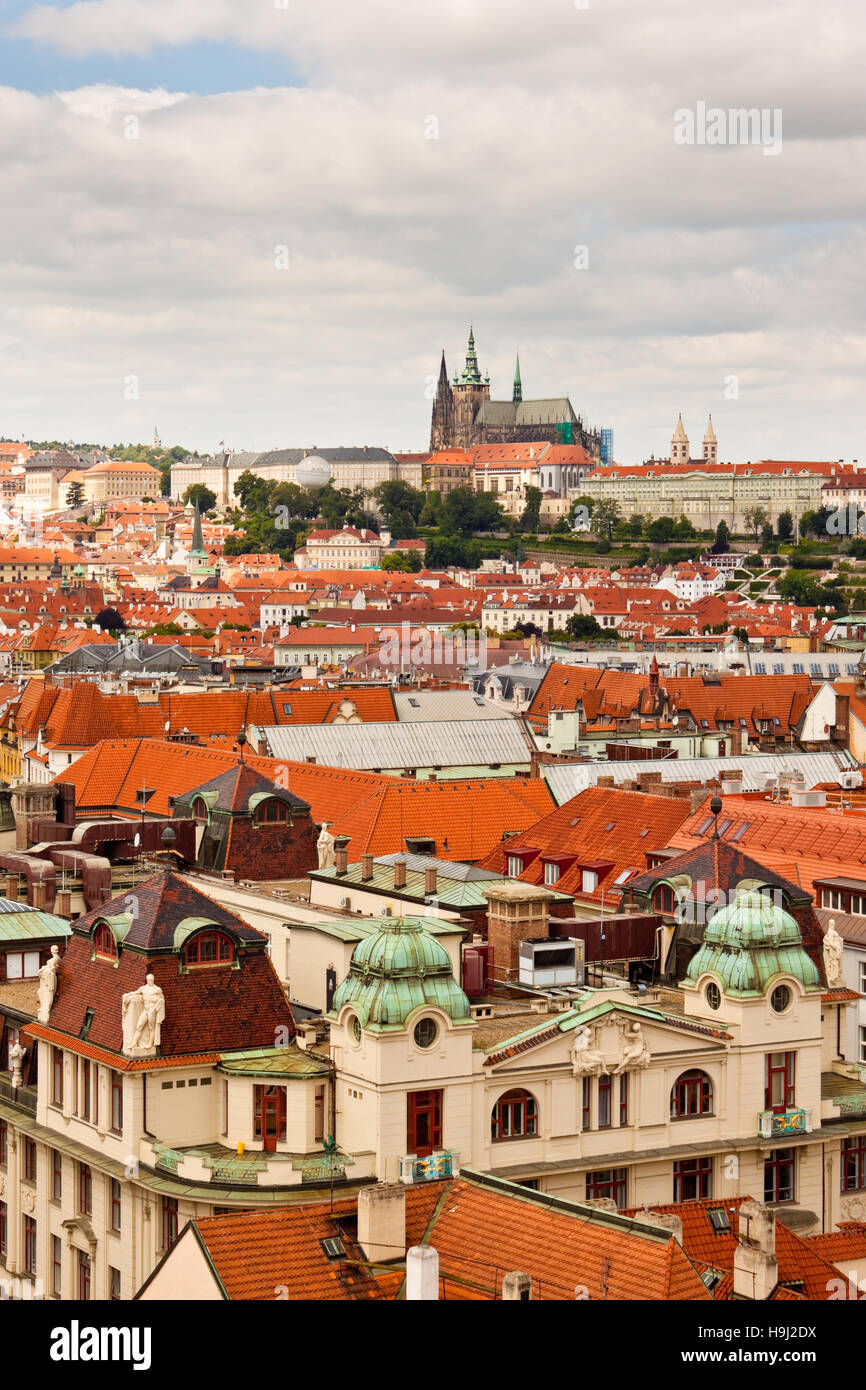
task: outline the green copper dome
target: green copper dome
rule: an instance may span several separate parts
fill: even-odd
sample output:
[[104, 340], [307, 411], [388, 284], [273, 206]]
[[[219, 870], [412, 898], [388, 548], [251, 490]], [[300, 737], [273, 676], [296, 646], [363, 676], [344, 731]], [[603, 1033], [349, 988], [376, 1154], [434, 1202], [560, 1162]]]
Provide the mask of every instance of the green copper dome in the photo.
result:
[[335, 992], [331, 1013], [336, 1015], [344, 1005], [351, 1005], [366, 1028], [401, 1028], [416, 1009], [428, 1005], [442, 1009], [456, 1022], [470, 1019], [469, 1001], [454, 979], [451, 960], [445, 948], [420, 925], [396, 919], [387, 921], [354, 949], [348, 975]]
[[713, 915], [705, 929], [702, 943], [688, 966], [687, 981], [694, 982], [707, 972], [714, 975], [727, 995], [763, 997], [770, 982], [780, 975], [790, 976], [801, 982], [807, 990], [821, 989], [819, 970], [803, 947], [800, 929], [795, 919], [780, 907], [776, 906], [767, 894], [751, 891], [738, 894], [734, 901]]

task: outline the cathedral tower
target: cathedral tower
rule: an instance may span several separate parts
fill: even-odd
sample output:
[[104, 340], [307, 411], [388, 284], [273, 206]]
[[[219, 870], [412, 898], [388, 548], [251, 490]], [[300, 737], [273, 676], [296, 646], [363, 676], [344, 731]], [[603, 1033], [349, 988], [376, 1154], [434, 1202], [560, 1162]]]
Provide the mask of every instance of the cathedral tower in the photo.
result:
[[703, 441], [703, 458], [704, 462], [716, 464], [718, 461], [718, 445], [710, 414], [707, 427]]
[[443, 348], [438, 382], [432, 410], [430, 448], [434, 451], [451, 447], [453, 424], [453, 393], [449, 381]]
[[475, 438], [475, 418], [482, 405], [490, 399], [490, 380], [488, 375], [482, 379], [478, 365], [473, 329], [471, 324], [464, 368], [458, 379], [456, 373], [452, 387], [454, 407], [453, 447], [469, 448], [479, 441]]
[[690, 456], [690, 444], [683, 425], [682, 418], [680, 413], [671, 442], [670, 462], [678, 464], [688, 463]]

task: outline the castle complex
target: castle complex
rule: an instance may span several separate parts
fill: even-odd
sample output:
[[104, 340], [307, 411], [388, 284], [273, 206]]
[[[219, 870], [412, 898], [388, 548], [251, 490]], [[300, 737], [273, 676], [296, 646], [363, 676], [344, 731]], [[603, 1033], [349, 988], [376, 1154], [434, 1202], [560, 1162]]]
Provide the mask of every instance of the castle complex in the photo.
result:
[[443, 349], [437, 389], [432, 411], [430, 447], [433, 451], [455, 448], [469, 449], [479, 445], [544, 441], [552, 443], [581, 445], [592, 457], [601, 458], [601, 438], [599, 430], [590, 430], [575, 412], [568, 397], [523, 400], [519, 358], [517, 358], [511, 401], [490, 400], [490, 374], [482, 377], [478, 364], [473, 330], [470, 326], [464, 369], [449, 382]]

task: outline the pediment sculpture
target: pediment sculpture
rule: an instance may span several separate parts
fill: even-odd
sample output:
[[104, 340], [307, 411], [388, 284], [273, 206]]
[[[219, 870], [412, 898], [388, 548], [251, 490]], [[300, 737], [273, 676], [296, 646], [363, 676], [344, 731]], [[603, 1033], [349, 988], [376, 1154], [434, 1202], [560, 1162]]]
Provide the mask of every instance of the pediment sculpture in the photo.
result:
[[583, 1025], [575, 1033], [571, 1056], [574, 1076], [591, 1076], [608, 1075], [609, 1071], [603, 1053], [594, 1046], [596, 1039], [595, 1031], [589, 1025]]

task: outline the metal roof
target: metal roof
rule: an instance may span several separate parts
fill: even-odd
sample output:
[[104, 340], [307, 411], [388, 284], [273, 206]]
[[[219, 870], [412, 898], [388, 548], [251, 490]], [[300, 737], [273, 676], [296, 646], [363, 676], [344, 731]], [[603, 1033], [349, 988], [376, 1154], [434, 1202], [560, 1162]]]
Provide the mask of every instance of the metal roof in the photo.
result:
[[801, 772], [808, 790], [824, 782], [839, 782], [843, 773], [858, 769], [854, 759], [846, 752], [828, 753], [780, 753], [719, 758], [610, 761], [600, 760], [591, 763], [542, 765], [541, 770], [557, 803], [561, 805], [596, 782], [599, 777], [612, 777], [616, 783], [638, 779], [649, 771], [660, 773], [662, 782], [691, 782], [703, 784], [725, 771], [741, 772], [743, 791], [765, 791], [768, 780], [782, 772]]
[[398, 721], [404, 723], [410, 722], [414, 723], [444, 720], [513, 719], [512, 711], [488, 703], [472, 690], [420, 690], [407, 692], [394, 692], [394, 702]]
[[326, 766], [359, 770], [406, 768], [485, 767], [493, 764], [530, 766], [530, 750], [520, 723], [511, 719], [450, 720], [400, 723], [372, 722], [356, 725], [291, 725], [262, 727], [257, 731], [266, 739], [271, 757], [303, 763], [309, 757]]

